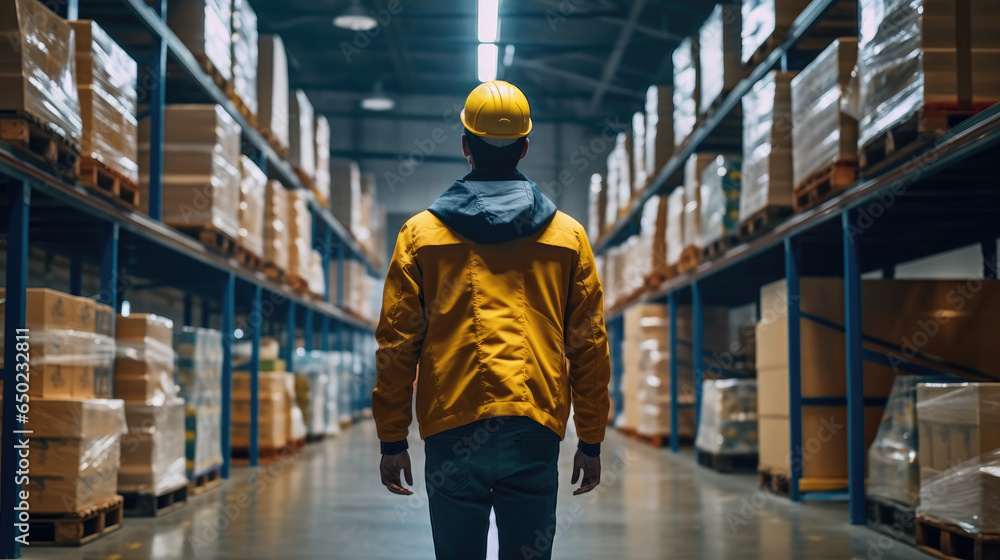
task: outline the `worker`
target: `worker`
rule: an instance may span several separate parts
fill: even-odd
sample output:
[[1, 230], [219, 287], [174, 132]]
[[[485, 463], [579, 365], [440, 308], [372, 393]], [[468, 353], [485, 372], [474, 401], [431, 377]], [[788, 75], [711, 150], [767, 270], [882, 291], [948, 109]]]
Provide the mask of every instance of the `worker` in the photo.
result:
[[519, 88], [500, 80], [478, 85], [468, 97], [460, 117], [465, 129], [461, 143], [472, 172], [452, 184], [429, 208], [408, 220], [401, 228], [385, 281], [383, 305], [377, 332], [377, 381], [371, 402], [382, 453], [380, 469], [382, 482], [393, 494], [409, 495], [413, 480], [407, 440], [417, 366], [416, 413], [426, 452], [425, 483], [437, 560], [485, 559], [491, 509], [495, 512], [501, 560], [550, 559], [556, 524], [557, 462], [572, 403], [579, 442], [573, 464], [572, 484], [581, 483], [574, 496], [592, 491], [601, 482], [600, 448], [609, 414], [610, 359], [603, 314], [603, 292], [584, 227], [557, 208], [516, 166], [527, 155], [532, 124], [528, 102]]

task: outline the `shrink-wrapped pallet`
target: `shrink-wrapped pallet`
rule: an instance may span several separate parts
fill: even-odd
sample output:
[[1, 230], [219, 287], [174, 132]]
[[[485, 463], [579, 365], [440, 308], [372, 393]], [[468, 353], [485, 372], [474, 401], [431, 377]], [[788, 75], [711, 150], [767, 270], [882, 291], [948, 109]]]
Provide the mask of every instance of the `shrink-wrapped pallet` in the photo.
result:
[[325, 116], [317, 113], [314, 124], [315, 152], [316, 163], [315, 170], [314, 192], [320, 205], [324, 207], [328, 207], [330, 200], [331, 179], [330, 166], [330, 144], [331, 134], [329, 122]]
[[78, 95], [82, 120], [81, 156], [101, 162], [133, 183], [138, 183], [137, 63], [92, 20], [69, 21], [75, 35], [75, 59]]
[[918, 376], [901, 375], [896, 378], [889, 396], [875, 439], [868, 450], [868, 471], [867, 496], [911, 507], [918, 503], [920, 482], [918, 457], [919, 441], [916, 419], [916, 395], [917, 385], [920, 380]]
[[231, 50], [232, 72], [232, 92], [246, 108], [249, 113], [254, 116], [258, 115], [257, 86], [257, 79], [259, 58], [258, 45], [258, 22], [256, 12], [247, 0], [232, 0], [232, 35]]
[[309, 253], [306, 281], [308, 289], [312, 294], [322, 297], [325, 292], [326, 278], [323, 267], [323, 256], [318, 250], [312, 249]]
[[857, 40], [852, 38], [842, 38], [833, 43], [791, 81], [793, 169], [793, 185], [802, 185], [812, 174], [838, 162], [857, 162], [858, 120], [841, 109], [857, 58]]
[[702, 176], [705, 169], [715, 161], [718, 155], [710, 153], [700, 153], [691, 155], [685, 163], [684, 174], [684, 195], [683, 226], [681, 244], [683, 248], [694, 247], [700, 249], [704, 247], [702, 232], [705, 225], [702, 220], [703, 214], [702, 202], [707, 190], [702, 184]]
[[314, 135], [314, 111], [312, 105], [304, 91], [295, 89], [289, 96], [289, 163], [312, 180], [316, 171], [316, 147]]
[[738, 232], [741, 166], [740, 159], [736, 157], [720, 155], [703, 169], [701, 183], [701, 247], [707, 247], [722, 239], [735, 236]]
[[[994, 0], [971, 0], [955, 2], [940, 0], [860, 0], [861, 26], [858, 59], [858, 75], [860, 79], [860, 109], [859, 146], [866, 146], [881, 134], [906, 121], [926, 107], [960, 108], [985, 107], [1000, 100], [1000, 34], [1000, 8]], [[947, 128], [946, 118], [925, 122], [939, 134]]]
[[221, 424], [222, 356], [222, 334], [217, 330], [191, 327], [183, 327], [174, 331], [174, 347], [177, 354], [176, 380], [180, 388], [180, 395], [186, 401], [185, 416], [185, 449], [186, 469], [190, 478], [200, 476], [222, 464]]
[[116, 339], [115, 382], [114, 389], [116, 397], [131, 403], [157, 405], [177, 399], [178, 390], [174, 380], [175, 354], [173, 347], [173, 322], [167, 318], [152, 314], [132, 314], [127, 317], [119, 316], [116, 323]]
[[613, 147], [606, 159], [607, 174], [604, 187], [606, 191], [605, 200], [605, 209], [604, 222], [607, 228], [612, 228], [616, 224], [619, 217], [619, 203], [617, 187], [619, 180], [620, 170], [618, 153]]
[[695, 446], [699, 451], [716, 455], [733, 455], [756, 454], [758, 450], [757, 387], [755, 379], [705, 379], [703, 383], [700, 420]]
[[288, 271], [289, 259], [289, 201], [290, 193], [277, 181], [272, 180], [266, 183], [265, 192], [264, 217], [264, 248], [263, 257], [266, 265], [274, 267], [283, 272]]
[[790, 208], [792, 204], [792, 172], [791, 103], [790, 82], [795, 73], [770, 72], [743, 97], [743, 149], [739, 221], [743, 223], [766, 209], [774, 207]]
[[287, 55], [281, 38], [276, 35], [260, 35], [258, 41], [258, 51], [259, 61], [257, 79], [258, 124], [263, 134], [283, 149], [289, 149], [289, 88]]
[[326, 435], [328, 428], [327, 416], [328, 411], [330, 360], [327, 352], [312, 351], [302, 355], [294, 355], [295, 386], [296, 400], [302, 412], [308, 435], [312, 437]]
[[[288, 441], [291, 428], [292, 414], [286, 386], [286, 379], [293, 381], [293, 376], [285, 372], [260, 372], [259, 376], [258, 397], [258, 444], [262, 449], [277, 450], [285, 447]], [[245, 372], [233, 372], [232, 443], [233, 447], [245, 449], [250, 447], [250, 407], [249, 374]]]
[[45, 127], [73, 145], [80, 143], [82, 132], [82, 124], [76, 81], [74, 54], [74, 34], [72, 28], [40, 2], [33, 0], [8, 0], [0, 4], [0, 110], [26, 113]]
[[330, 209], [334, 216], [344, 227], [353, 232], [361, 226], [362, 217], [361, 212], [362, 195], [361, 174], [357, 162], [346, 160], [336, 160], [331, 163], [331, 186]]
[[213, 69], [227, 83], [233, 79], [231, 45], [233, 29], [232, 24], [232, 7], [231, 0], [172, 0], [167, 11], [167, 21], [170, 28], [198, 60], [203, 64], [210, 63]]
[[287, 192], [288, 202], [289, 248], [288, 274], [296, 276], [303, 280], [307, 279], [310, 255], [312, 248], [312, 216], [309, 209], [308, 196], [304, 190], [292, 190]]
[[630, 136], [626, 132], [621, 132], [617, 134], [615, 146], [612, 153], [616, 161], [617, 175], [617, 183], [611, 186], [617, 199], [618, 216], [624, 215], [629, 209], [631, 205], [632, 195], [631, 165], [628, 145]]
[[667, 198], [666, 239], [666, 261], [669, 266], [676, 266], [680, 260], [684, 245], [685, 189], [679, 186], [674, 189]]
[[674, 139], [675, 145], [680, 148], [694, 129], [698, 120], [701, 95], [700, 88], [701, 81], [699, 60], [698, 43], [696, 38], [689, 37], [684, 39], [672, 53], [673, 69], [673, 107]]
[[[162, 220], [166, 224], [183, 229], [214, 230], [235, 241], [239, 231], [241, 128], [220, 105], [168, 105], [165, 109], [163, 160]], [[140, 122], [140, 184], [142, 210], [148, 213], [149, 161], [149, 118]]]
[[654, 85], [647, 88], [645, 104], [645, 156], [644, 167], [650, 181], [655, 178], [673, 155], [674, 147], [674, 129], [672, 125], [674, 116], [673, 99], [673, 88], [669, 86], [660, 86]]
[[635, 112], [632, 119], [631, 142], [631, 162], [632, 194], [634, 195], [642, 191], [645, 187], [649, 178], [648, 172], [645, 167], [646, 157], [646, 122], [645, 115], [641, 112]]
[[645, 202], [640, 220], [640, 236], [643, 243], [641, 260], [644, 264], [645, 270], [644, 278], [652, 275], [662, 279], [667, 276], [667, 239], [666, 235], [668, 204], [667, 198], [658, 195], [654, 195]]
[[241, 160], [240, 208], [240, 224], [237, 243], [246, 250], [256, 256], [264, 257], [264, 244], [265, 208], [267, 176], [249, 157], [242, 155]]
[[183, 398], [160, 404], [126, 403], [125, 410], [128, 432], [122, 438], [121, 468], [119, 472], [118, 485], [121, 492], [158, 495], [187, 485], [185, 449], [185, 407]]
[[704, 115], [719, 98], [730, 91], [743, 78], [743, 66], [741, 58], [741, 17], [740, 6], [728, 3], [716, 5], [700, 29], [698, 46], [700, 66], [700, 97], [699, 112]]
[[589, 199], [588, 204], [588, 236], [592, 243], [596, 242], [603, 234], [605, 222], [606, 200], [607, 191], [604, 182], [604, 177], [600, 174], [596, 173], [592, 174], [588, 192]]

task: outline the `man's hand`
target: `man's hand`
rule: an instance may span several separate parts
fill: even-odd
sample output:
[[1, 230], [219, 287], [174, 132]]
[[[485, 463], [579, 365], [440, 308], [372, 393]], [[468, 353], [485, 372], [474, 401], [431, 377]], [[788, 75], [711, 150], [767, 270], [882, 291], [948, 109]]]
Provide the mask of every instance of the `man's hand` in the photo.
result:
[[575, 485], [580, 479], [580, 475], [582, 471], [582, 483], [580, 487], [573, 492], [573, 496], [588, 493], [598, 486], [600, 482], [601, 468], [600, 457], [590, 457], [577, 450], [574, 459], [572, 479], [571, 483]]
[[395, 494], [407, 496], [412, 495], [412, 491], [401, 486], [400, 471], [402, 471], [406, 481], [409, 486], [413, 486], [411, 463], [408, 451], [404, 451], [396, 455], [385, 455], [381, 456], [380, 471], [382, 484], [386, 486], [389, 491]]

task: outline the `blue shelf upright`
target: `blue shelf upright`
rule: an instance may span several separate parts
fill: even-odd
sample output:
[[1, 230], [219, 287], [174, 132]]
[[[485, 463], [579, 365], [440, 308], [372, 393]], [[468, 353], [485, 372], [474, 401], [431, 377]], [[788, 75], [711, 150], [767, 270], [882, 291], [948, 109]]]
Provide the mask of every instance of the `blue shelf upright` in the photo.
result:
[[223, 455], [222, 478], [229, 478], [231, 471], [232, 448], [231, 439], [232, 413], [232, 387], [233, 369], [232, 348], [234, 341], [235, 287], [235, 276], [231, 273], [226, 276], [221, 295], [221, 302], [222, 378], [221, 437]]
[[789, 414], [790, 436], [790, 477], [789, 482], [790, 500], [799, 502], [802, 498], [799, 483], [803, 473], [802, 436], [802, 411], [803, 407], [801, 385], [801, 351], [800, 278], [802, 253], [800, 239], [793, 237], [784, 239], [788, 333]]
[[865, 406], [864, 387], [861, 279], [859, 248], [851, 228], [855, 211], [848, 209], [841, 214], [843, 233], [845, 325], [847, 372], [848, 473], [850, 509], [850, 523], [860, 526], [866, 522], [865, 469], [866, 457], [864, 419]]

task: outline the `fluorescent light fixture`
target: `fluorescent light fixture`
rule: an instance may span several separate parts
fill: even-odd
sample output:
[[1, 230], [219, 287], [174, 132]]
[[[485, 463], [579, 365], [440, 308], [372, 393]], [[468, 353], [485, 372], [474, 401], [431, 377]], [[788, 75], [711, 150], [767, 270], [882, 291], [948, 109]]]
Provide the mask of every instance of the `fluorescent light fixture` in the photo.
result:
[[514, 58], [515, 50], [515, 46], [512, 44], [506, 44], [504, 51], [503, 66], [508, 67], [512, 66]]
[[495, 80], [497, 75], [498, 49], [498, 45], [491, 43], [482, 43], [478, 45], [478, 78], [480, 82], [487, 82]]
[[355, 31], [367, 31], [375, 28], [378, 24], [377, 20], [368, 13], [358, 0], [352, 0], [351, 5], [346, 8], [341, 14], [334, 18], [333, 24], [338, 27]]
[[499, 30], [499, 13], [498, 15], [499, 0], [479, 0], [478, 5], [478, 40], [482, 43], [492, 43], [497, 41]]
[[373, 111], [387, 111], [393, 109], [395, 105], [395, 101], [384, 93], [381, 82], [379, 81], [375, 83], [373, 93], [361, 101], [361, 106], [364, 110]]
[[241, 339], [244, 337], [245, 333], [242, 329], [238, 328], [237, 327], [234, 331], [234, 337], [237, 339]]
[[121, 317], [129, 317], [131, 312], [131, 305], [128, 300], [124, 300], [121, 304]]

